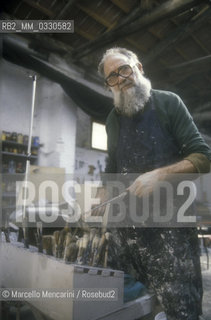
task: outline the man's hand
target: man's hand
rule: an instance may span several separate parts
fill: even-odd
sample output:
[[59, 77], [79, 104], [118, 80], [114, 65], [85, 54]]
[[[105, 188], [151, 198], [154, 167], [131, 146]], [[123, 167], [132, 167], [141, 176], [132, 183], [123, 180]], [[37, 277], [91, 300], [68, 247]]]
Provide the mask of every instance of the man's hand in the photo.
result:
[[181, 161], [169, 166], [156, 169], [152, 171], [143, 174], [138, 177], [128, 189], [131, 193], [139, 197], [142, 197], [147, 195], [151, 193], [157, 186], [160, 181], [175, 179], [177, 174], [185, 174], [196, 173], [196, 169], [192, 163], [188, 160], [181, 160]]
[[140, 197], [146, 196], [146, 195], [150, 194], [157, 185], [159, 181], [163, 180], [162, 177], [162, 169], [155, 169], [155, 170], [142, 174], [136, 179], [128, 189], [133, 195]]

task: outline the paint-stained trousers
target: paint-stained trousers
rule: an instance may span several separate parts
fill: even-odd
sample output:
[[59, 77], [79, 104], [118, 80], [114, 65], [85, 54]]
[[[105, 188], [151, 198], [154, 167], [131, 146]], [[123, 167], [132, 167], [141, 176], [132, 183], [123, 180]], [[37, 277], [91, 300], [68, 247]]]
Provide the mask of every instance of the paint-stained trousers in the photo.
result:
[[202, 282], [200, 264], [200, 254], [198, 242], [197, 231], [195, 228], [170, 228], [172, 229], [162, 228], [121, 228], [111, 230], [112, 234], [112, 243], [110, 246], [110, 259], [109, 264], [112, 268], [116, 268], [133, 275], [137, 279], [153, 289], [165, 312], [168, 320], [198, 320], [198, 316], [202, 313], [201, 307], [202, 299]]

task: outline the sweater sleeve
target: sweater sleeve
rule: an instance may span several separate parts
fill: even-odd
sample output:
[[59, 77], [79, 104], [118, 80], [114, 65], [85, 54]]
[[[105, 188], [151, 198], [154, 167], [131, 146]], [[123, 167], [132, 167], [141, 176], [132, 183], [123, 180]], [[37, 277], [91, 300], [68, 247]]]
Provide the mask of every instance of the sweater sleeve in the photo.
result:
[[168, 99], [166, 98], [163, 100], [165, 101], [164, 106], [166, 110], [167, 114], [168, 122], [169, 129], [174, 137], [180, 149], [180, 153], [184, 159], [191, 161], [196, 168], [198, 172], [209, 172], [210, 168], [211, 150], [202, 137], [197, 128], [187, 108], [183, 102], [180, 97], [175, 94], [171, 93], [167, 93]]
[[206, 173], [210, 172], [210, 162], [207, 157], [203, 154], [199, 153], [193, 153], [183, 159], [189, 160], [192, 163], [196, 169], [198, 173]]

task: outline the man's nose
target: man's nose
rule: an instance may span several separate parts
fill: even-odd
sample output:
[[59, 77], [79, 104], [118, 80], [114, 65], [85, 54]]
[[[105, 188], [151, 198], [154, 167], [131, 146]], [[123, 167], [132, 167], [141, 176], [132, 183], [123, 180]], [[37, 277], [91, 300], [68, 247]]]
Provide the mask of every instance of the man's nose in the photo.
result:
[[118, 84], [120, 84], [125, 81], [125, 78], [120, 75], [118, 75]]

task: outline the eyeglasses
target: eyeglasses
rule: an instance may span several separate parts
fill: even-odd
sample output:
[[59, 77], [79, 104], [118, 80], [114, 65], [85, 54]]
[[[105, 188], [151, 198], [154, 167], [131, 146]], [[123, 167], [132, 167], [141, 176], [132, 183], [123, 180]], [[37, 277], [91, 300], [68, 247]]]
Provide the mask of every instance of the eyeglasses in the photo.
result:
[[112, 72], [105, 80], [105, 84], [106, 84], [111, 87], [116, 85], [118, 82], [118, 77], [120, 76], [124, 78], [128, 78], [133, 72], [133, 70], [131, 66], [129, 65], [121, 65], [117, 70], [117, 72]]

